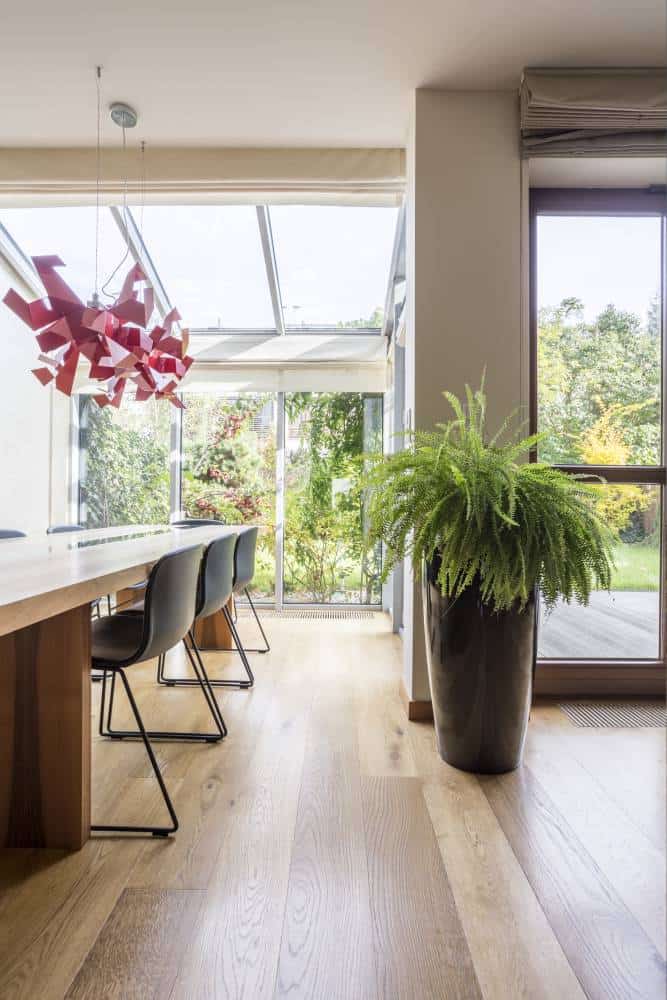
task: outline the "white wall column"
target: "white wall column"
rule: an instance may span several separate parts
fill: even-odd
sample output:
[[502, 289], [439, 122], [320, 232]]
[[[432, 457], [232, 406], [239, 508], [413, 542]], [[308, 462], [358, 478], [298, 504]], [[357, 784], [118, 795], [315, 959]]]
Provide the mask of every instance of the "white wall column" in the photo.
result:
[[[521, 376], [521, 184], [517, 94], [508, 92], [452, 92], [422, 89], [415, 91], [412, 123], [407, 152], [407, 257], [408, 283], [406, 357], [406, 409], [413, 427], [427, 429], [448, 416], [448, 408], [441, 394], [444, 389], [462, 393], [466, 382], [477, 388], [485, 367], [490, 427], [494, 427], [512, 410], [523, 402]], [[420, 595], [411, 573], [406, 573], [404, 653], [404, 681], [408, 696], [413, 701], [429, 700]]]

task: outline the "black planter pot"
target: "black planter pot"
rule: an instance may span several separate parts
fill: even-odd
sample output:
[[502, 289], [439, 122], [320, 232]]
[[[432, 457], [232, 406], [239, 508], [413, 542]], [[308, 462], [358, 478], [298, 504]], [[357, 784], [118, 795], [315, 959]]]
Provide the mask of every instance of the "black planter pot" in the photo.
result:
[[459, 769], [480, 773], [500, 773], [515, 769], [520, 764], [526, 733], [531, 701], [535, 658], [536, 602], [532, 599], [524, 611], [495, 612], [482, 602], [478, 584], [474, 583], [455, 600], [443, 597], [437, 582], [440, 559], [425, 564], [422, 576], [422, 592], [429, 677], [438, 749], [443, 760]]

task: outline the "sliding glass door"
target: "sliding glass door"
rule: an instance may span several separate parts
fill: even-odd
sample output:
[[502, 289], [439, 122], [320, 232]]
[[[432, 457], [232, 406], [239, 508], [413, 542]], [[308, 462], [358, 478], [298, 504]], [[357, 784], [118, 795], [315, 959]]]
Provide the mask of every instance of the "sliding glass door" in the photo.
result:
[[537, 457], [596, 483], [598, 511], [613, 532], [615, 565], [611, 592], [594, 592], [588, 607], [562, 604], [540, 620], [538, 657], [554, 661], [613, 661], [628, 668], [664, 658], [663, 569], [665, 459], [664, 454], [664, 339], [665, 197], [642, 191], [571, 191], [546, 189], [531, 192], [532, 364], [532, 425], [541, 435]]
[[383, 396], [378, 394], [343, 392], [284, 392], [190, 393], [184, 394], [185, 409], [180, 412], [160, 402], [136, 403], [126, 399], [121, 410], [99, 409], [89, 396], [79, 398], [79, 520], [90, 527], [140, 523], [165, 523], [173, 515], [261, 525], [252, 597], [272, 603], [381, 605], [381, 552], [364, 550], [365, 500], [361, 484], [363, 453], [383, 449]]
[[274, 599], [276, 582], [275, 543], [276, 480], [276, 393], [246, 393], [230, 395], [191, 394], [184, 395], [185, 408], [182, 418], [181, 461], [181, 509], [187, 517], [217, 519], [231, 523], [251, 523], [260, 525], [253, 590], [253, 596], [261, 600]]
[[365, 515], [360, 456], [371, 450], [382, 450], [382, 396], [357, 393], [298, 393], [285, 394], [286, 433], [285, 446], [284, 599], [289, 602], [304, 603], [380, 604], [381, 600], [381, 551], [366, 552], [364, 546]]
[[170, 511], [170, 407], [153, 400], [138, 403], [126, 397], [121, 409], [99, 408], [90, 396], [81, 395], [78, 401], [78, 442], [79, 488], [77, 521], [86, 527], [95, 528], [134, 524], [158, 524], [168, 522]]

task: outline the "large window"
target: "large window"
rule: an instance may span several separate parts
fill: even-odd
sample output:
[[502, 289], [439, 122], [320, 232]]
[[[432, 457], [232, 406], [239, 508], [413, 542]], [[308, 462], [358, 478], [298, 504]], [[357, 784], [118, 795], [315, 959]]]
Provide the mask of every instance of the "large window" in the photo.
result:
[[285, 494], [284, 575], [285, 600], [296, 602], [378, 604], [381, 600], [380, 571], [380, 551], [364, 552], [364, 495], [361, 485], [362, 468], [359, 457], [369, 450], [382, 450], [382, 397], [353, 393], [291, 393], [286, 395]]
[[[169, 206], [147, 206], [143, 213], [142, 235], [172, 301], [177, 306], [186, 326], [194, 328], [273, 328], [274, 320], [255, 207], [247, 205], [223, 206]], [[142, 218], [141, 209], [135, 209], [135, 218], [139, 224]]]
[[[253, 592], [260, 601], [378, 605], [381, 601], [381, 552], [364, 550], [365, 500], [361, 485], [363, 453], [383, 448], [383, 396], [363, 393], [192, 393], [184, 394], [185, 409], [179, 413], [165, 403], [124, 401], [122, 409], [99, 409], [89, 396], [79, 396], [79, 521], [89, 527], [165, 523], [175, 514], [198, 518], [215, 518], [231, 524], [257, 523], [260, 527]], [[276, 511], [281, 511], [280, 531], [276, 532]], [[285, 445], [279, 449], [279, 433]]]
[[379, 327], [381, 323], [397, 217], [397, 209], [326, 206], [276, 206], [271, 209], [271, 221], [285, 322], [288, 331], [311, 326], [350, 327]]
[[[193, 385], [194, 367], [183, 386], [186, 408], [179, 412], [164, 402], [135, 403], [128, 393], [120, 410], [98, 407], [88, 394], [77, 397], [78, 509], [71, 514], [88, 527], [164, 523], [177, 514], [261, 525], [254, 584], [259, 600], [377, 605], [381, 601], [380, 552], [364, 551], [365, 503], [361, 485], [361, 455], [382, 445], [382, 396], [357, 392], [252, 392], [253, 385], [280, 384], [272, 368], [291, 372], [289, 385], [295, 385], [293, 366], [313, 366], [320, 384], [335, 386], [335, 367], [384, 359], [383, 306], [395, 284], [390, 274], [399, 210], [393, 206], [239, 205], [102, 207], [17, 208], [0, 211], [0, 246], [15, 248], [23, 270], [30, 270], [30, 255], [58, 254], [64, 262], [63, 279], [87, 302], [98, 288], [102, 302], [113, 302], [131, 265], [137, 261], [156, 290], [155, 324], [175, 305], [191, 334], [189, 351], [203, 376]], [[244, 392], [208, 391], [220, 383], [220, 369], [209, 381], [207, 367], [222, 363], [244, 373], [228, 384], [244, 386]], [[83, 371], [76, 388], [88, 393]], [[309, 388], [307, 370], [296, 384]], [[249, 373], [260, 366], [259, 382]], [[333, 364], [322, 384], [322, 370]]]
[[165, 524], [170, 518], [170, 459], [169, 455], [171, 407], [155, 400], [141, 402], [125, 399], [121, 409], [99, 408], [89, 395], [78, 398], [79, 438], [79, 522], [91, 528], [137, 524]]
[[191, 393], [184, 396], [186, 407], [182, 420], [182, 458], [181, 507], [187, 516], [218, 519], [231, 523], [251, 523], [261, 525], [253, 585], [254, 595], [261, 599], [273, 598], [275, 591], [276, 435], [276, 394], [207, 395]]
[[[165, 295], [160, 307], [177, 306], [184, 326], [193, 331], [265, 332], [380, 332], [399, 211], [391, 206], [244, 205], [161, 205], [103, 208], [97, 220], [95, 206], [1, 209], [0, 222], [24, 255], [59, 254], [65, 265], [62, 276], [85, 302], [95, 290], [96, 235], [99, 235], [98, 284], [102, 301], [113, 301], [129, 266], [137, 255], [150, 277], [157, 277]], [[131, 235], [132, 250], [125, 244], [125, 228]]]
[[541, 614], [537, 652], [542, 659], [579, 660], [655, 661], [663, 657], [661, 610], [661, 554], [663, 541], [664, 435], [663, 380], [664, 335], [665, 197], [644, 192], [543, 190], [532, 192], [532, 379], [532, 423], [542, 435], [537, 457], [597, 483], [595, 504], [614, 535], [614, 568], [611, 592], [594, 592], [589, 607], [561, 604], [549, 615]]

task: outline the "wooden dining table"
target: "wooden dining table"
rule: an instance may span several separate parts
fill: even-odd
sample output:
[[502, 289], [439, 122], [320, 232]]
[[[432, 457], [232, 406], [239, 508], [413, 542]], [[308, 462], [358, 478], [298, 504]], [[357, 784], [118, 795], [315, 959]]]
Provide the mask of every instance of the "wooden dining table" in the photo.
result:
[[91, 762], [91, 603], [147, 578], [154, 563], [163, 555], [188, 544], [206, 544], [222, 534], [239, 530], [233, 525], [178, 528], [152, 525], [97, 529], [0, 541], [0, 846], [79, 849], [90, 836]]

